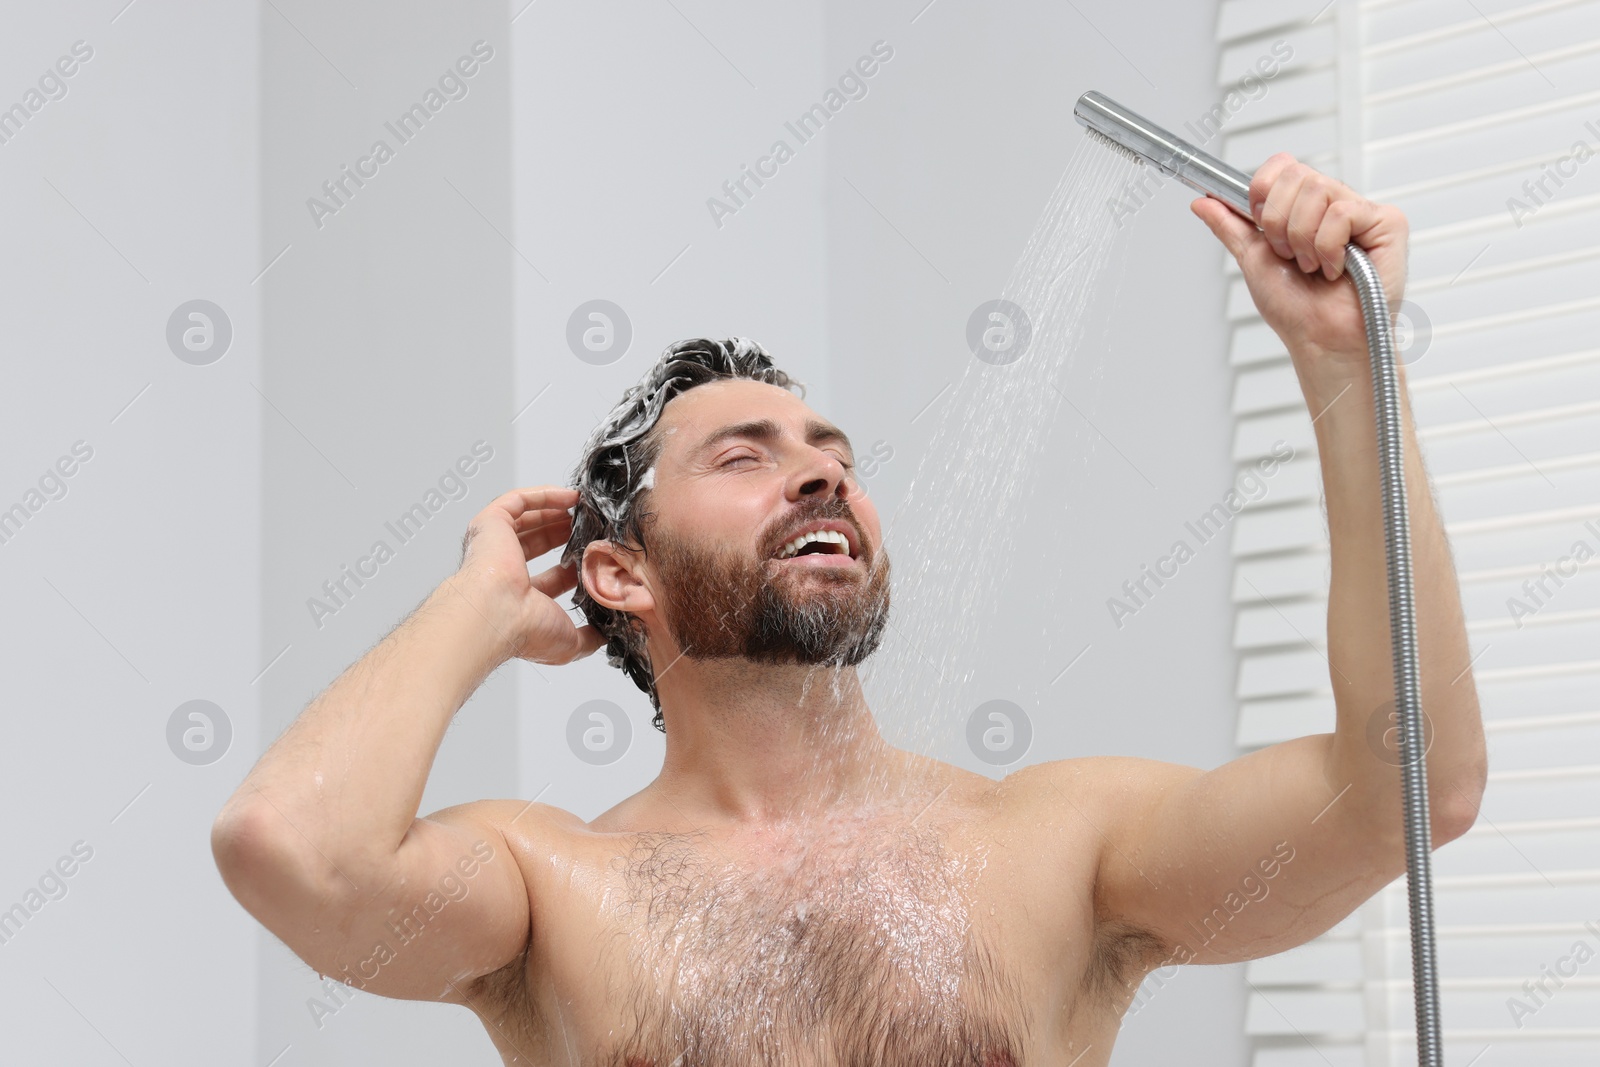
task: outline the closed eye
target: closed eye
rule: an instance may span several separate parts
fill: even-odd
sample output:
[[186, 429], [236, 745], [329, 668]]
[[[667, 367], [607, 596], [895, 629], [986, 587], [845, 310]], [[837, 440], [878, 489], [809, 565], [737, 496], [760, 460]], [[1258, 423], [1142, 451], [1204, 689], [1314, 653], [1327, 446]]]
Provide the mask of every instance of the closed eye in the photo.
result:
[[[727, 458], [718, 464], [719, 468], [730, 466], [740, 461], [757, 461], [758, 457], [746, 454], [742, 454]], [[845, 471], [853, 471], [855, 466], [848, 457], [834, 453], [836, 457]]]

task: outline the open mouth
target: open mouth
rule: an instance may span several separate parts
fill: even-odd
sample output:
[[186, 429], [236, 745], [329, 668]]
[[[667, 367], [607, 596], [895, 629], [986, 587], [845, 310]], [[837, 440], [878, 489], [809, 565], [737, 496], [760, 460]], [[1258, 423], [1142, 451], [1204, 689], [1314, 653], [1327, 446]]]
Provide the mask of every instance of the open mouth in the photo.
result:
[[778, 561], [803, 560], [809, 565], [847, 565], [855, 561], [856, 553], [854, 538], [843, 530], [832, 528], [823, 528], [802, 532], [781, 546], [772, 558]]

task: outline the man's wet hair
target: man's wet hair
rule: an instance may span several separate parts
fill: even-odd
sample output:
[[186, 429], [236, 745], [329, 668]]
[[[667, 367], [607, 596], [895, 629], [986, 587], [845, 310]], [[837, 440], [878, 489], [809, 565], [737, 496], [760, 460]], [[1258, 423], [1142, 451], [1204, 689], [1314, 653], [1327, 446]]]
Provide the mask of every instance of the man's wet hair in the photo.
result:
[[[570, 484], [580, 495], [573, 512], [572, 532], [560, 562], [581, 562], [587, 545], [596, 540], [608, 540], [648, 554], [644, 530], [654, 522], [647, 495], [654, 489], [654, 469], [664, 443], [657, 429], [666, 402], [694, 387], [721, 380], [751, 380], [772, 384], [805, 395], [805, 385], [775, 366], [770, 354], [758, 343], [742, 336], [723, 340], [696, 338], [671, 343], [639, 382], [628, 389], [586, 441]], [[572, 602], [605, 638], [608, 663], [623, 670], [649, 698], [655, 710], [652, 725], [666, 732], [646, 646], [643, 623], [630, 613], [609, 608], [590, 597], [580, 573]]]

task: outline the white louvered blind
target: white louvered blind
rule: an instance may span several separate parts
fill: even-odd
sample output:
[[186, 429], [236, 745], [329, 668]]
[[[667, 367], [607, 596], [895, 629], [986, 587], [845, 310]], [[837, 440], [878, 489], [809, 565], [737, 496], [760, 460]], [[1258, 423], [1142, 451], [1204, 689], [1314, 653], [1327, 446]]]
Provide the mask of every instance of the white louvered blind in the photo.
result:
[[[1405, 356], [1418, 429], [1458, 566], [1489, 742], [1491, 778], [1478, 826], [1433, 855], [1446, 1063], [1483, 1066], [1600, 1064], [1600, 0], [1223, 0], [1218, 28], [1224, 89], [1283, 41], [1294, 55], [1256, 99], [1245, 99], [1207, 146], [1246, 172], [1282, 149], [1407, 212], [1413, 228], [1407, 324], [1418, 329]], [[1250, 463], [1285, 438], [1297, 457], [1272, 479], [1269, 494], [1233, 521], [1239, 744], [1247, 749], [1334, 727], [1325, 651], [1328, 562], [1314, 435], [1290, 365], [1275, 336], [1258, 319], [1235, 266], [1229, 261], [1236, 461]], [[1404, 877], [1326, 935], [1294, 950], [1246, 965], [1254, 1067], [1316, 1067], [1415, 1063]]]

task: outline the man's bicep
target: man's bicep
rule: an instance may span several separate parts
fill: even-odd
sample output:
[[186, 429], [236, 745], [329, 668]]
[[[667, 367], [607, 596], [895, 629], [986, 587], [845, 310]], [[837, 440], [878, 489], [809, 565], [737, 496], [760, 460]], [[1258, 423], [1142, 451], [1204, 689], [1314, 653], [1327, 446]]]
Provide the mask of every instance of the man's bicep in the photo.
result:
[[1097, 809], [1106, 813], [1102, 856], [1096, 883], [1097, 907], [1106, 915], [1154, 935], [1172, 962], [1223, 963], [1254, 959], [1298, 945], [1327, 930], [1397, 875], [1387, 849], [1376, 849], [1368, 826], [1342, 816], [1323, 771], [1330, 734], [1298, 738], [1243, 756], [1210, 771], [1147, 760], [1116, 761]]
[[387, 884], [359, 887], [351, 897], [357, 902], [326, 935], [317, 934], [301, 957], [328, 977], [380, 995], [404, 999], [466, 1002], [474, 980], [520, 959], [530, 938], [530, 908], [526, 882], [506, 837], [506, 826], [522, 804], [495, 800], [454, 807], [415, 820], [397, 851]]

